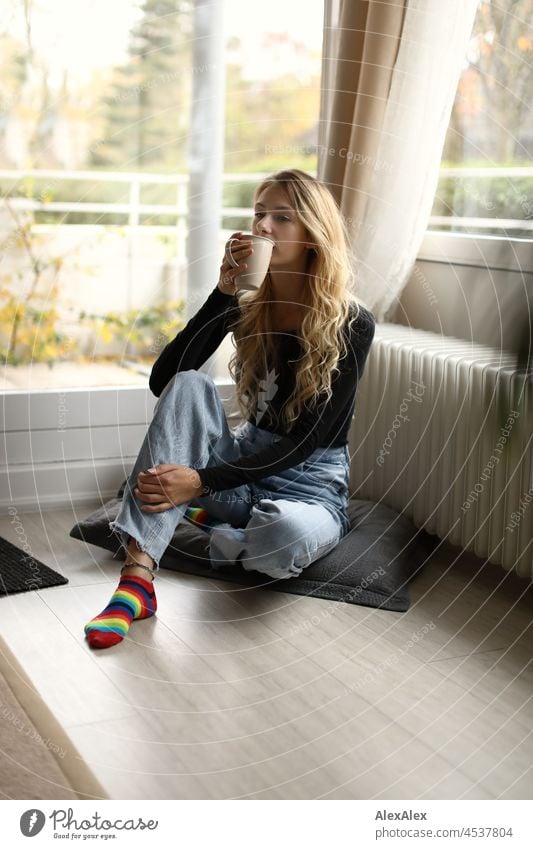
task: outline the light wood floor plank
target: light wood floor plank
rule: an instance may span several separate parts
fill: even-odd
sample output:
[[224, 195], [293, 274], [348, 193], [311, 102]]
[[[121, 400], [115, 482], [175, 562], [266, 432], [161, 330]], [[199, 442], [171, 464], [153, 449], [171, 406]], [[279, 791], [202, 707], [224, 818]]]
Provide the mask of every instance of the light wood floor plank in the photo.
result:
[[[116, 584], [120, 563], [107, 553], [67, 537], [76, 516], [69, 510], [19, 516], [35, 556], [68, 576], [69, 585], [0, 598], [0, 631], [26, 672], [33, 688], [46, 701], [110, 798], [300, 799], [393, 798], [531, 798], [531, 657], [531, 590], [520, 580], [491, 565], [485, 567], [469, 554], [456, 561], [457, 550], [444, 545], [412, 585], [412, 607], [403, 614], [259, 589], [162, 570], [157, 578], [158, 616], [134, 625], [124, 643], [105, 651], [91, 651], [83, 637], [83, 624], [105, 606]], [[18, 543], [11, 517], [0, 517], [0, 534]]]
[[[0, 633], [11, 652], [28, 675], [32, 685], [52, 711], [63, 728], [67, 726], [74, 720], [78, 723], [107, 719], [127, 717], [132, 713], [130, 706], [125, 702], [120, 692], [101, 671], [86, 649], [81, 639], [75, 640], [64, 625], [54, 614], [39, 593], [28, 592], [0, 598]], [[52, 590], [58, 595], [71, 592], [65, 587], [57, 587]]]

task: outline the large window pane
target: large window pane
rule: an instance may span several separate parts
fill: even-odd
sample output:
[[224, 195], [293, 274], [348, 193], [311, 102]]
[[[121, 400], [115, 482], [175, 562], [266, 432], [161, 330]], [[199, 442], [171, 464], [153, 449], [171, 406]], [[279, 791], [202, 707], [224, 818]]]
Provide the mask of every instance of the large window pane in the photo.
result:
[[460, 81], [444, 148], [440, 180], [432, 212], [431, 229], [488, 235], [503, 235], [533, 239], [533, 0], [483, 0], [479, 5], [473, 32]]
[[[147, 372], [162, 344], [183, 325], [187, 298], [186, 217], [188, 134], [193, 77], [203, 69], [192, 69], [193, 0], [79, 0], [74, 4], [63, 0], [8, 0], [1, 9], [0, 44], [4, 61], [0, 75], [1, 121], [0, 140], [0, 249], [2, 254], [0, 296], [0, 348], [4, 389], [145, 382], [138, 365]], [[260, 175], [279, 167], [298, 166], [315, 173], [323, 11], [321, 0], [310, 0], [303, 16], [299, 7], [272, 0], [265, 15], [243, 0], [226, 0], [225, 30], [219, 34], [226, 44], [226, 99], [224, 213], [220, 233], [221, 252], [227, 233], [251, 225], [251, 193]], [[216, 363], [222, 377], [228, 357], [225, 350]]]

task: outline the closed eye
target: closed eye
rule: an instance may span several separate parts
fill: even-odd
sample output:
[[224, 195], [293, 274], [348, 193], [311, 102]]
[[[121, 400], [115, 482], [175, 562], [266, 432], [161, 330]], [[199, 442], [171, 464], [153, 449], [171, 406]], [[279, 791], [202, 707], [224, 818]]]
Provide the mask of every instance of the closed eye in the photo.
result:
[[[283, 216], [280, 215], [275, 217], [280, 221], [284, 221], [287, 222], [291, 220], [287, 216]], [[253, 217], [259, 217], [265, 214], [262, 212], [256, 212]]]

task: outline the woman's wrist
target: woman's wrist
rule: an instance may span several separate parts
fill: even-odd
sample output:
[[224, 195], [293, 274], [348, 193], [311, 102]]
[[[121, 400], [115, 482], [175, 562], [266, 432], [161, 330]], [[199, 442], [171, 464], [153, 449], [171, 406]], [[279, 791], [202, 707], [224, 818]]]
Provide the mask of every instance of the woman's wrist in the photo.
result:
[[228, 297], [236, 297], [236, 289], [233, 287], [229, 287], [225, 284], [220, 279], [216, 286], [217, 290]]
[[194, 491], [194, 495], [197, 496], [207, 494], [209, 491], [209, 487], [204, 485], [202, 480], [197, 470], [192, 468], [192, 484]]

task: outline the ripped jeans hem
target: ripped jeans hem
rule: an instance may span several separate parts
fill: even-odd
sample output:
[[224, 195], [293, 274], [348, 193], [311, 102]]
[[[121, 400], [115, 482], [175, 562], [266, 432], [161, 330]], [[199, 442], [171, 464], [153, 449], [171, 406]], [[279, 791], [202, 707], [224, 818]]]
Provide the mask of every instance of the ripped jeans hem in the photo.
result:
[[154, 552], [151, 544], [153, 540], [157, 538], [157, 531], [151, 534], [149, 538], [144, 542], [140, 542], [134, 535], [135, 532], [130, 531], [126, 526], [122, 525], [115, 520], [108, 523], [110, 531], [117, 536], [124, 551], [127, 555], [128, 546], [131, 538], [135, 540], [138, 550], [149, 555], [154, 562], [153, 571], [159, 571], [159, 565], [160, 555]]

